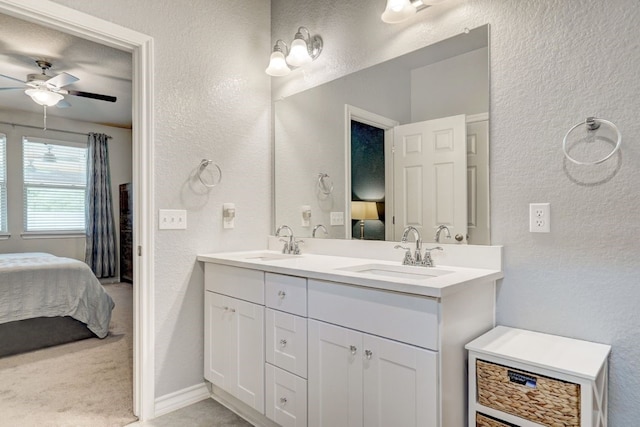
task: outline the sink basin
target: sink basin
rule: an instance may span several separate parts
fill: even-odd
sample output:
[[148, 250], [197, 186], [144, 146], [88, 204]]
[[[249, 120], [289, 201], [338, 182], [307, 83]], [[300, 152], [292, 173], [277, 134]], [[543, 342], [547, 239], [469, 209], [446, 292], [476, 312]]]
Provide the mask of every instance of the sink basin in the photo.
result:
[[369, 275], [373, 275], [404, 279], [419, 280], [429, 279], [434, 277], [438, 277], [447, 274], [452, 273], [452, 271], [439, 269], [430, 267], [399, 265], [375, 264], [366, 264], [364, 265], [360, 265], [341, 268], [339, 270], [347, 271]]
[[261, 253], [254, 253], [248, 254], [242, 257], [244, 260], [267, 261], [286, 259], [294, 258], [300, 255], [289, 254], [285, 254], [274, 252], [263, 252]]

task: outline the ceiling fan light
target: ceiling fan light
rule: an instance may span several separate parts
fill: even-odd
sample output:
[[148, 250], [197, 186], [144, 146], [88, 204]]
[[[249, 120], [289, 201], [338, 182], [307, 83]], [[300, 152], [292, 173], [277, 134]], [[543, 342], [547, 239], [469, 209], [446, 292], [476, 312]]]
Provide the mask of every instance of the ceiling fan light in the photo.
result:
[[408, 0], [388, 0], [385, 10], [381, 16], [382, 21], [386, 23], [398, 23], [404, 21], [408, 19], [415, 14], [417, 10], [415, 6]]
[[291, 47], [289, 54], [286, 59], [287, 63], [295, 67], [299, 67], [311, 63], [313, 60], [309, 53], [307, 42], [304, 39], [295, 37], [297, 38], [292, 42]]
[[57, 104], [61, 100], [64, 98], [61, 94], [47, 90], [41, 89], [37, 89], [34, 88], [25, 90], [25, 93], [31, 97], [33, 101], [40, 105], [47, 106], [53, 106]]

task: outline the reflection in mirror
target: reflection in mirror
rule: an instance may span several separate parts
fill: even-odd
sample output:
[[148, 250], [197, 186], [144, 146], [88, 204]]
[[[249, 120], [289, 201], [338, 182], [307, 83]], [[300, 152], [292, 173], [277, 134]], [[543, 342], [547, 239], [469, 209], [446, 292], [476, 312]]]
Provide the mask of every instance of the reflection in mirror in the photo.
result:
[[[327, 228], [330, 238], [363, 238], [369, 240], [399, 240], [405, 227], [411, 225], [419, 230], [424, 241], [434, 243], [439, 225], [448, 230], [439, 234], [440, 243], [489, 244], [488, 112], [489, 108], [489, 91], [488, 26], [486, 25], [443, 41], [285, 98], [275, 103], [275, 227], [286, 224], [292, 227], [296, 236], [309, 237], [314, 227], [321, 224]], [[310, 205], [312, 213], [308, 225], [303, 225], [300, 215], [301, 206]], [[324, 175], [329, 176], [333, 191], [323, 191], [318, 178]]]

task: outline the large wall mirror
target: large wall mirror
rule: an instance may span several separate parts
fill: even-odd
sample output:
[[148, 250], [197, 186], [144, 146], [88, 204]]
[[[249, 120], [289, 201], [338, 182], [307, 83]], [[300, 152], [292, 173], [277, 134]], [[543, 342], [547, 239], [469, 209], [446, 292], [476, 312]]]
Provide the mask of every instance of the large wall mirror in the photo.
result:
[[283, 224], [290, 226], [298, 237], [311, 237], [315, 227], [317, 237], [399, 241], [404, 228], [410, 225], [419, 230], [425, 242], [435, 242], [438, 226], [446, 226], [438, 235], [439, 243], [490, 244], [489, 191], [489, 27], [485, 25], [407, 54], [285, 98], [275, 103], [275, 220], [274, 229]]

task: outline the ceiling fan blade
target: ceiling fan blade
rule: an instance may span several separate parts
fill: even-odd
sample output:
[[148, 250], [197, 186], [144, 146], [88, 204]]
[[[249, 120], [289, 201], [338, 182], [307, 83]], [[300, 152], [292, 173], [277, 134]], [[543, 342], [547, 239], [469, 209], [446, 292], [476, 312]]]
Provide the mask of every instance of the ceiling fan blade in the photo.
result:
[[78, 78], [72, 75], [63, 72], [47, 80], [45, 84], [55, 86], [56, 88], [60, 88], [67, 85], [71, 84], [79, 80]]
[[71, 104], [65, 100], [63, 99], [64, 100], [60, 100], [55, 106], [58, 108], [66, 108], [71, 107]]
[[0, 90], [16, 90], [16, 89], [20, 90], [24, 90], [26, 88], [22, 87], [6, 87], [4, 88], [0, 88]]
[[9, 79], [14, 81], [19, 82], [23, 84], [26, 83], [23, 81], [12, 77], [2, 74], [0, 74], [0, 77], [5, 77], [3, 78]]
[[116, 102], [117, 98], [113, 96], [104, 95], [86, 92], [81, 91], [69, 90], [68, 89], [68, 94], [71, 95], [90, 98], [100, 100], [111, 102]]

